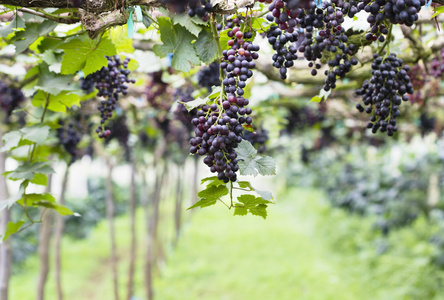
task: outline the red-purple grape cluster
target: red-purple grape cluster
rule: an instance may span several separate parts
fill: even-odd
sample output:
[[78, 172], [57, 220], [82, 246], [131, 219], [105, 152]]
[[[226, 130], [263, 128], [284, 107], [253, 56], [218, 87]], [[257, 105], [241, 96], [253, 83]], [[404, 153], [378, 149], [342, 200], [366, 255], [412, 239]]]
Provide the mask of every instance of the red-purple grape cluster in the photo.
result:
[[223, 56], [220, 67], [226, 75], [222, 82], [223, 90], [220, 97], [210, 105], [203, 105], [197, 112], [196, 117], [192, 119], [192, 124], [196, 127], [195, 132], [196, 136], [190, 140], [190, 153], [205, 156], [204, 163], [210, 167], [211, 172], [217, 172], [217, 177], [225, 182], [237, 180], [238, 162], [235, 149], [242, 140], [243, 124], [251, 125], [253, 119], [249, 116], [252, 112], [251, 108], [245, 107], [249, 104], [249, 100], [243, 97], [246, 82], [253, 74], [252, 70], [255, 66], [254, 60], [258, 58], [259, 46], [249, 41], [253, 36], [251, 32], [242, 32], [238, 26], [240, 19], [235, 17], [228, 25], [232, 29], [227, 34], [231, 38], [227, 43], [230, 49], [223, 51]]
[[0, 107], [4, 112], [5, 110], [7, 118], [11, 115], [13, 111], [19, 107], [25, 100], [25, 97], [21, 90], [16, 88], [11, 87], [6, 83], [2, 81], [0, 81]]
[[439, 56], [435, 57], [430, 63], [430, 72], [429, 70], [430, 75], [434, 77], [435, 78], [441, 78], [444, 73], [444, 50], [443, 48], [440, 52]]
[[104, 125], [107, 120], [113, 116], [113, 112], [116, 108], [120, 93], [121, 94], [126, 96], [128, 87], [125, 83], [135, 83], [135, 79], [129, 79], [128, 76], [131, 72], [128, 69], [129, 58], [127, 58], [122, 62], [119, 55], [114, 56], [106, 56], [109, 64], [100, 70], [94, 73], [93, 77], [96, 84], [95, 86], [98, 90], [97, 96], [104, 98], [100, 103], [98, 108], [101, 114], [101, 124], [96, 131], [99, 135], [99, 138], [103, 138], [108, 137], [111, 133], [109, 129], [106, 129]]
[[413, 94], [413, 89], [410, 78], [408, 74], [409, 66], [403, 64], [402, 59], [396, 57], [396, 54], [392, 53], [390, 55], [380, 58], [378, 54], [374, 54], [374, 60], [372, 64], [372, 76], [370, 80], [364, 82], [361, 88], [356, 91], [356, 94], [362, 96], [363, 104], [368, 108], [364, 108], [360, 103], [355, 106], [361, 112], [365, 112], [371, 115], [370, 121], [366, 127], [372, 129], [372, 133], [376, 133], [377, 131], [386, 132], [388, 136], [393, 136], [393, 133], [397, 131], [397, 126], [396, 119], [400, 114], [399, 107], [403, 101], [409, 101], [408, 94]]
[[71, 158], [70, 163], [73, 163], [78, 157], [78, 149], [77, 147], [81, 140], [82, 136], [82, 126], [76, 120], [72, 120], [66, 125], [63, 120], [59, 120], [58, 124], [60, 125], [56, 132], [57, 137], [59, 140], [59, 142], [70, 156]]

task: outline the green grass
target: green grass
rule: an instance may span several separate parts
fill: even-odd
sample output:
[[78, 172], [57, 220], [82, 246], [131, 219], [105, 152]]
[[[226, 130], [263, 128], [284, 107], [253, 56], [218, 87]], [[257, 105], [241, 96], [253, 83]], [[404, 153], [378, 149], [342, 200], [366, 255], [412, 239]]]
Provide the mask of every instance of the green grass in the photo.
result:
[[[324, 195], [314, 191], [293, 189], [277, 199], [277, 204], [270, 208], [267, 220], [252, 216], [234, 217], [221, 206], [210, 207], [195, 213], [192, 221], [186, 225], [177, 249], [169, 252], [167, 263], [155, 285], [157, 299], [162, 300], [238, 300], [306, 300], [354, 299], [365, 300], [444, 299], [439, 293], [438, 280], [443, 278], [442, 272], [430, 266], [426, 258], [431, 248], [428, 243], [420, 242], [412, 232], [419, 235], [427, 226], [419, 221], [416, 229], [401, 231], [392, 238], [393, 249], [384, 255], [376, 256], [375, 234], [371, 229], [371, 220], [345, 216], [345, 212], [330, 209], [323, 199]], [[110, 268], [107, 261], [109, 255], [107, 225], [102, 221], [87, 240], [75, 241], [64, 239], [63, 264], [63, 277], [67, 300], [88, 299], [112, 300], [112, 287]], [[11, 285], [11, 300], [34, 300], [37, 269], [37, 259], [33, 257], [27, 261], [23, 270], [13, 277]], [[128, 267], [129, 223], [126, 216], [116, 219], [117, 239], [120, 254], [119, 271], [122, 300], [125, 294], [126, 275]], [[138, 224], [139, 242], [136, 275], [136, 299], [144, 299], [143, 272], [143, 256], [145, 252], [143, 215], [139, 212]], [[53, 272], [46, 290], [48, 300], [56, 299]], [[165, 240], [170, 240], [172, 232], [171, 215], [163, 217], [167, 221]]]

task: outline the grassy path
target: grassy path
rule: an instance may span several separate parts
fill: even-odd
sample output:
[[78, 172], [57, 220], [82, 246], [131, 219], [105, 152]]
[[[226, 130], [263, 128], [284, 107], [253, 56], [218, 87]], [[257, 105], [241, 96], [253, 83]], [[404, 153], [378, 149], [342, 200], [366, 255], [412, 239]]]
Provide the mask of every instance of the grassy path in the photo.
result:
[[309, 299], [375, 299], [365, 287], [360, 285], [359, 279], [353, 277], [336, 261], [331, 259], [331, 249], [326, 248], [321, 235], [317, 236], [317, 231], [311, 215], [304, 215], [296, 201], [316, 201], [320, 194], [307, 192], [291, 193], [292, 198], [272, 208], [266, 221], [253, 216], [228, 218], [225, 212], [218, 209], [209, 209], [198, 214], [187, 231], [177, 250], [171, 258], [161, 280], [157, 283], [158, 299], [167, 300], [186, 299], [225, 300], [247, 300], [274, 299], [278, 300]]
[[[278, 199], [278, 204], [270, 208], [267, 220], [252, 216], [234, 217], [222, 207], [211, 207], [195, 213], [192, 222], [187, 224], [176, 250], [168, 252], [167, 266], [162, 270], [162, 277], [155, 282], [156, 300], [368, 300], [426, 300], [443, 300], [444, 296], [435, 286], [436, 270], [430, 267], [427, 260], [421, 258], [421, 251], [428, 251], [427, 244], [420, 244], [413, 239], [410, 246], [401, 244], [388, 254], [376, 257], [373, 244], [374, 238], [369, 220], [345, 217], [342, 211], [330, 209], [322, 200], [323, 195], [314, 191], [293, 189]], [[63, 277], [67, 300], [112, 300], [111, 272], [107, 262], [109, 254], [106, 222], [101, 222], [87, 240], [77, 241], [64, 240], [63, 265]], [[22, 272], [12, 278], [11, 300], [34, 300], [37, 269], [36, 257], [29, 259]], [[121, 296], [125, 295], [128, 265], [129, 222], [126, 216], [116, 219], [116, 228], [119, 251], [119, 267]], [[143, 214], [139, 214], [138, 222], [139, 242], [135, 282], [135, 300], [146, 299], [143, 285], [144, 223]], [[50, 273], [50, 280], [47, 286], [47, 300], [56, 300], [53, 273]], [[398, 243], [403, 243], [412, 237], [410, 232], [408, 237]], [[357, 249], [364, 244], [366, 250]], [[167, 230], [172, 233], [171, 225]]]

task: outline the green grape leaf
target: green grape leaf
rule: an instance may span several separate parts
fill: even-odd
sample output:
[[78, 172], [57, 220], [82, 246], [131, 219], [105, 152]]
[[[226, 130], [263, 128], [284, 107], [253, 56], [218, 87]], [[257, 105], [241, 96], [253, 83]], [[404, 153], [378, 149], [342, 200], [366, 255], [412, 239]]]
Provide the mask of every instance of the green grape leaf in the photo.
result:
[[58, 23], [50, 20], [46, 20], [41, 23], [26, 23], [25, 31], [18, 31], [15, 35], [14, 40], [14, 44], [16, 47], [16, 54], [23, 52], [25, 50], [32, 44], [41, 36], [45, 35], [53, 31], [58, 24]]
[[169, 53], [173, 53], [173, 57], [171, 62], [171, 66], [176, 69], [183, 72], [190, 72], [192, 65], [200, 65], [201, 61], [197, 55], [192, 43], [195, 38], [191, 33], [179, 24], [173, 25], [170, 18], [165, 17], [160, 17], [157, 19], [160, 30], [161, 39], [163, 44], [154, 45], [153, 50], [156, 55], [162, 58], [167, 56]]
[[3, 242], [7, 240], [11, 235], [16, 233], [25, 223], [24, 221], [19, 221], [15, 223], [10, 221], [7, 225], [3, 237]]
[[201, 184], [207, 183], [207, 188], [212, 186], [216, 186], [217, 187], [223, 185], [227, 185], [221, 180], [220, 180], [215, 176], [211, 177], [207, 177], [201, 180]]
[[61, 69], [62, 54], [58, 53], [53, 52], [55, 51], [50, 50], [46, 50], [43, 54], [42, 60], [47, 63], [49, 67], [49, 71], [56, 73], [60, 73]]
[[253, 187], [250, 182], [246, 181], [239, 181], [235, 183], [238, 184], [240, 188], [247, 189], [248, 189], [251, 191], [253, 191], [259, 195], [262, 199], [270, 202], [271, 203], [272, 203], [273, 197], [272, 193], [268, 191], [259, 190]]
[[267, 176], [276, 175], [276, 165], [275, 160], [271, 157], [269, 156], [265, 156], [260, 158], [256, 158], [255, 161], [260, 175]]
[[208, 98], [200, 98], [200, 97], [192, 101], [188, 102], [181, 102], [179, 103], [183, 103], [186, 109], [189, 111], [193, 110], [193, 109], [205, 104], [208, 102]]
[[235, 207], [233, 216], [234, 215], [244, 216], [248, 214], [248, 209], [244, 207]]
[[10, 208], [11, 206], [21, 199], [21, 196], [23, 191], [21, 188], [20, 191], [18, 193], [6, 200], [0, 201], [0, 211]]
[[50, 71], [49, 67], [46, 63], [42, 63], [39, 67], [39, 72], [40, 72], [38, 81], [35, 87], [36, 89], [41, 90], [48, 93], [53, 95], [57, 95], [64, 91], [64, 92], [75, 91], [76, 89], [75, 85], [73, 85], [73, 75], [61, 75]]
[[235, 205], [235, 210], [234, 215], [245, 215], [249, 212], [254, 215], [260, 216], [264, 218], [265, 219], [267, 215], [266, 209], [269, 202], [269, 201], [263, 199], [252, 195], [248, 195], [244, 194], [245, 195], [242, 195], [237, 198], [240, 203], [236, 204]]
[[261, 204], [249, 209], [249, 212], [254, 215], [262, 217], [264, 219], [266, 219], [267, 215], [267, 205]]
[[44, 107], [46, 103], [46, 97], [49, 96], [49, 100], [48, 109], [55, 112], [66, 112], [67, 108], [71, 108], [73, 105], [80, 106], [80, 96], [75, 94], [68, 94], [70, 93], [65, 91], [56, 95], [46, 94], [40, 90], [34, 96], [32, 100], [33, 106], [37, 107], [41, 106]]
[[207, 98], [211, 100], [212, 99], [214, 99], [220, 96], [221, 91], [221, 87], [219, 86], [212, 86], [212, 90], [210, 95]]
[[267, 156], [261, 157], [257, 156], [257, 151], [249, 141], [243, 140], [239, 144], [236, 150], [238, 155], [239, 163], [238, 163], [241, 176], [242, 175], [250, 175], [257, 176], [258, 174], [263, 175], [276, 175], [276, 169], [275, 162], [273, 158]]
[[11, 180], [33, 180], [36, 173], [37, 174], [47, 174], [54, 173], [54, 171], [51, 166], [49, 162], [25, 162], [20, 166], [13, 171], [5, 172], [4, 174]]
[[111, 40], [115, 47], [117, 52], [119, 53], [123, 52], [128, 53], [133, 53], [135, 50], [133, 46], [133, 39], [129, 38], [128, 35], [128, 30], [126, 25], [112, 28], [110, 31], [110, 36]]
[[57, 212], [61, 215], [72, 215], [73, 213], [72, 211], [64, 206], [57, 204], [55, 199], [52, 195], [47, 193], [43, 194], [39, 194], [33, 193], [35, 194], [25, 194], [23, 198], [18, 202], [22, 204], [26, 203], [27, 206], [42, 207], [43, 207], [55, 210]]
[[443, 13], [444, 13], [444, 6], [438, 6], [440, 7], [435, 7], [434, 10], [435, 13], [431, 16], [431, 19]]
[[148, 15], [147, 16], [144, 12], [142, 20], [143, 25], [147, 28], [149, 28], [152, 24], [153, 23], [152, 18], [151, 19]]
[[34, 178], [29, 182], [38, 185], [46, 186], [48, 181], [48, 179], [46, 175], [44, 174], [35, 174]]
[[15, 14], [15, 18], [7, 25], [0, 28], [0, 37], [5, 38], [10, 34], [14, 32], [14, 30], [25, 27], [25, 24], [22, 18], [16, 15]]
[[117, 54], [116, 49], [111, 40], [106, 36], [105, 36], [98, 40], [91, 40], [87, 35], [83, 35], [75, 39], [70, 40], [68, 43], [62, 44], [59, 48], [65, 51], [62, 62], [61, 73], [64, 74], [73, 74], [80, 70], [82, 70], [86, 76], [98, 70], [107, 65], [107, 60], [104, 56], [111, 56]]
[[266, 19], [262, 18], [254, 18], [252, 25], [252, 29], [255, 29], [255, 31], [260, 30], [266, 31], [270, 28], [271, 24]]
[[201, 31], [194, 45], [196, 52], [199, 57], [205, 64], [209, 64], [213, 62], [218, 56], [218, 49], [217, 44], [210, 29], [206, 28]]
[[318, 96], [313, 96], [310, 101], [311, 102], [313, 102], [318, 103], [322, 101], [322, 98]]
[[197, 207], [201, 207], [201, 208], [213, 205], [223, 196], [227, 195], [229, 191], [228, 190], [228, 189], [225, 185], [217, 186], [212, 185], [198, 193], [198, 195], [201, 199], [196, 203], [192, 206], [187, 209], [189, 210]]
[[55, 202], [55, 198], [50, 194], [47, 193], [43, 194], [33, 193], [31, 194], [27, 194], [23, 195], [23, 198], [19, 200], [19, 203], [23, 205], [32, 206], [34, 206], [36, 202], [44, 201], [51, 202]]
[[186, 14], [178, 14], [174, 16], [172, 20], [174, 25], [178, 24], [184, 27], [192, 34], [197, 37], [202, 30], [202, 27], [197, 25], [196, 23], [192, 21], [190, 17]]
[[3, 135], [2, 140], [4, 141], [4, 145], [3, 146], [0, 150], [0, 152], [4, 152], [9, 151], [18, 147], [21, 139], [22, 135], [20, 131], [11, 131]]
[[28, 140], [39, 145], [43, 144], [46, 140], [49, 134], [50, 128], [49, 126], [41, 126], [41, 124], [37, 124], [27, 127], [26, 127], [20, 130], [23, 134], [22, 139], [27, 140]]

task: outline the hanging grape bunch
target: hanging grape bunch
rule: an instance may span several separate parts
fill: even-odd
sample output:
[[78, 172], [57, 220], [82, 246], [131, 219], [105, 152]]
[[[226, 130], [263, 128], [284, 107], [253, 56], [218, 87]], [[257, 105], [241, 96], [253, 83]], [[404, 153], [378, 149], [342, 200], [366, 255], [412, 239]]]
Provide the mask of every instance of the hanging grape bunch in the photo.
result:
[[249, 41], [253, 36], [251, 32], [242, 32], [239, 27], [244, 21], [239, 17], [234, 17], [226, 24], [231, 30], [227, 33], [230, 38], [227, 43], [230, 49], [223, 51], [223, 57], [220, 67], [226, 77], [222, 80], [223, 91], [217, 101], [210, 105], [204, 105], [197, 112], [197, 117], [192, 119], [192, 124], [196, 127], [195, 131], [196, 137], [190, 140], [190, 153], [205, 156], [204, 163], [209, 167], [211, 172], [217, 173], [217, 177], [225, 182], [236, 181], [237, 177], [236, 173], [239, 169], [235, 149], [242, 140], [243, 124], [251, 124], [253, 119], [249, 116], [253, 110], [247, 107], [249, 100], [243, 97], [246, 81], [254, 74], [251, 70], [255, 68], [254, 60], [258, 58], [259, 46]]
[[430, 66], [430, 71], [429, 69], [430, 75], [431, 75], [435, 78], [441, 78], [444, 73], [444, 49], [442, 49], [439, 54], [440, 55], [436, 57], [431, 61]]
[[363, 9], [371, 15], [367, 17], [367, 21], [371, 26], [371, 32], [366, 34], [366, 39], [375, 41], [379, 39], [380, 43], [386, 39], [380, 34], [388, 34], [389, 31], [383, 23], [386, 20], [393, 24], [403, 24], [407, 26], [412, 26], [415, 21], [418, 20], [418, 14], [421, 9], [421, 6], [425, 5], [425, 0], [382, 0], [372, 1], [366, 0], [358, 5], [365, 8]]
[[[311, 73], [314, 77], [322, 66], [320, 62], [324, 51], [330, 52], [328, 63], [330, 69], [325, 71], [326, 78], [324, 87], [326, 91], [336, 87], [336, 79], [344, 77], [350, 71], [352, 66], [358, 63], [357, 59], [353, 56], [357, 48], [354, 44], [350, 43], [342, 25], [345, 20], [345, 16], [352, 18], [359, 10], [356, 1], [346, 2], [334, 0], [330, 2], [326, 1], [317, 6], [314, 1], [304, 3], [307, 9], [301, 9], [296, 2], [290, 1], [275, 0], [269, 7], [270, 15], [266, 16], [268, 20], [277, 24], [279, 26], [271, 26], [267, 34], [268, 41], [276, 52], [273, 56], [273, 66], [278, 68], [282, 79], [287, 79], [287, 69], [294, 65], [294, 61], [298, 58], [297, 52], [303, 53], [304, 57], [309, 61], [308, 66], [312, 69]], [[303, 34], [298, 34], [299, 27]], [[313, 31], [319, 33], [314, 35]]]
[[80, 87], [84, 92], [85, 94], [89, 94], [93, 92], [95, 87], [95, 85], [94, 74], [89, 74], [89, 75], [80, 79]]
[[207, 21], [209, 19], [209, 15], [213, 10], [213, 6], [210, 1], [211, 0], [190, 0], [189, 2], [189, 6], [188, 15], [191, 17], [197, 16], [203, 20], [203, 21]]
[[14, 88], [10, 87], [6, 82], [0, 81], [0, 107], [6, 114], [6, 120], [4, 121], [8, 122], [11, 115], [13, 111], [19, 107], [21, 103], [25, 102], [25, 97], [21, 90], [19, 89]]
[[366, 127], [372, 129], [372, 133], [376, 133], [377, 131], [386, 132], [388, 136], [393, 136], [393, 133], [397, 131], [396, 117], [400, 115], [399, 107], [402, 101], [408, 101], [410, 97], [405, 93], [413, 94], [413, 90], [410, 78], [407, 73], [410, 69], [408, 65], [403, 65], [402, 59], [397, 58], [396, 54], [392, 53], [385, 57], [379, 57], [379, 54], [374, 54], [374, 60], [372, 64], [372, 76], [370, 80], [364, 82], [361, 88], [356, 91], [356, 94], [362, 96], [363, 104], [368, 108], [364, 108], [360, 103], [355, 106], [361, 112], [365, 112], [371, 115], [370, 121]]
[[70, 164], [72, 163], [78, 158], [77, 147], [80, 142], [82, 137], [81, 130], [81, 126], [76, 120], [70, 121], [66, 127], [64, 120], [59, 120], [58, 124], [61, 126], [57, 130], [57, 137], [61, 146], [67, 151], [71, 158]]
[[197, 75], [198, 79], [198, 82], [199, 86], [204, 87], [210, 92], [213, 86], [220, 86], [220, 68], [218, 63], [211, 63], [208, 67], [204, 67], [200, 69]]
[[105, 122], [113, 116], [113, 112], [116, 108], [120, 93], [121, 94], [126, 96], [128, 87], [125, 83], [135, 83], [135, 79], [129, 79], [128, 76], [131, 72], [128, 69], [129, 58], [127, 58], [122, 62], [119, 55], [115, 56], [106, 56], [109, 64], [93, 74], [93, 77], [95, 82], [95, 86], [98, 90], [97, 96], [103, 98], [98, 108], [101, 114], [101, 124], [96, 131], [99, 135], [99, 138], [103, 138], [107, 137], [111, 134], [110, 130], [105, 128]]
[[427, 74], [425, 69], [422, 65], [418, 64], [414, 64], [416, 65], [411, 66], [409, 72], [408, 70], [408, 74], [411, 80], [412, 86], [415, 92], [411, 95], [409, 95], [410, 102], [415, 103], [423, 103], [424, 98], [422, 93], [421, 90], [425, 85], [427, 81], [426, 78]]

